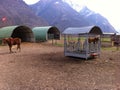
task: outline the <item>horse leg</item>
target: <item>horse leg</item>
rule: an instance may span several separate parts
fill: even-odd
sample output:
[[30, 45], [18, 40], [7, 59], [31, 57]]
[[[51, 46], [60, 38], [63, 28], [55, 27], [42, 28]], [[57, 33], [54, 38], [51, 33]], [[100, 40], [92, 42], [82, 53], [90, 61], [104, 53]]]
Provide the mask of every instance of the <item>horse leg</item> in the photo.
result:
[[9, 46], [10, 53], [12, 53], [12, 46]]
[[17, 49], [18, 51], [18, 48], [20, 53], [21, 49], [20, 45], [17, 45]]

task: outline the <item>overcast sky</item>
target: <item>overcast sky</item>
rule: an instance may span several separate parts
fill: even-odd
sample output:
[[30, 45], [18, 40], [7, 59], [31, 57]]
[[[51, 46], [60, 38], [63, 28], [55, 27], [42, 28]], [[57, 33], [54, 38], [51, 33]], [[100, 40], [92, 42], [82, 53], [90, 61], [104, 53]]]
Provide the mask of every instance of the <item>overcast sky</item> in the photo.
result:
[[33, 4], [39, 1], [40, 0], [22, 0], [24, 1], [28, 4]]
[[[119, 0], [70, 0], [74, 3], [79, 5], [83, 5], [81, 6], [85, 5], [90, 9], [96, 12], [101, 14], [103, 16], [107, 18], [108, 20], [113, 26], [116, 30], [120, 32], [120, 15], [119, 11], [120, 5]], [[23, 0], [28, 4], [32, 4], [37, 2], [40, 0]]]

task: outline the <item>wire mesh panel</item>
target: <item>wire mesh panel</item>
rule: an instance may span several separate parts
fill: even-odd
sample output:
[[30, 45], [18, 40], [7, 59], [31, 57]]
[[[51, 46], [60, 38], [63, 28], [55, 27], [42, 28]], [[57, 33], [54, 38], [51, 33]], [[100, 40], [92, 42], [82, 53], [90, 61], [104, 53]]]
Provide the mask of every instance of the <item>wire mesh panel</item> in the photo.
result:
[[96, 56], [100, 54], [100, 47], [101, 47], [100, 43], [101, 45], [100, 40], [100, 36], [101, 32], [100, 28], [94, 27], [87, 27], [86, 29], [85, 27], [85, 31], [83, 27], [82, 29], [80, 28], [70, 28], [66, 29], [63, 33], [64, 35], [64, 52], [65, 56], [70, 56], [84, 58], [88, 59], [89, 58], [93, 56]]

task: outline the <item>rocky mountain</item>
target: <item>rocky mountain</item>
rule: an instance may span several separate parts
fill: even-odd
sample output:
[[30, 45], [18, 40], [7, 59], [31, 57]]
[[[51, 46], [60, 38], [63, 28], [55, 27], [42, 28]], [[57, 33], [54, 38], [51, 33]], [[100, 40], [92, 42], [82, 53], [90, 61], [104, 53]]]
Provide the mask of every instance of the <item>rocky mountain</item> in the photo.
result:
[[25, 2], [22, 1], [24, 0], [0, 0], [0, 27], [12, 25], [26, 25], [31, 27], [36, 26], [41, 26], [48, 25], [48, 24], [45, 20], [40, 17], [39, 17], [36, 15], [34, 13]]
[[39, 2], [35, 4], [30, 6], [36, 14], [37, 15], [43, 18], [47, 21], [48, 21], [49, 24], [53, 26], [57, 26], [62, 32], [65, 28], [70, 27], [77, 27], [89, 25], [89, 23], [87, 22], [88, 21], [83, 18], [85, 17], [81, 15], [76, 11], [67, 3], [66, 3], [61, 0], [40, 0]]
[[57, 26], [62, 32], [65, 28], [70, 27], [79, 27], [91, 25], [95, 25], [100, 26], [100, 29], [101, 27], [103, 31], [107, 33], [112, 32], [116, 32], [116, 31], [113, 27], [108, 21], [108, 20], [99, 14], [94, 12], [90, 10], [86, 7], [82, 8], [83, 9], [79, 12], [78, 12], [74, 9], [67, 3], [66, 4], [65, 0], [40, 0], [39, 2], [35, 4], [30, 6], [36, 14], [37, 15], [43, 18], [47, 21], [48, 21], [49, 24], [53, 26]]
[[98, 13], [96, 13], [92, 11], [88, 8], [86, 6], [84, 7], [83, 8], [80, 12], [79, 11], [80, 15], [84, 16], [84, 17], [88, 22], [92, 24], [100, 27], [103, 31], [103, 32], [107, 33], [110, 32], [108, 33], [116, 32], [116, 31], [112, 25], [111, 25], [107, 19]]

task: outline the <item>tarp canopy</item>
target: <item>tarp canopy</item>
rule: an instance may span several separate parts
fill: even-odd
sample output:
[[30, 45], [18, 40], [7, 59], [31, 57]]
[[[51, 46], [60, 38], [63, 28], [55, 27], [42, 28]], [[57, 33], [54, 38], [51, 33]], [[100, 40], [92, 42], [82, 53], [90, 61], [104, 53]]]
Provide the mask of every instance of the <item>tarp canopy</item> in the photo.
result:
[[51, 39], [60, 39], [60, 32], [57, 27], [49, 26], [46, 26], [42, 27], [34, 27], [32, 30], [34, 34], [35, 38], [35, 39], [37, 42], [41, 41], [45, 41]]
[[102, 30], [97, 26], [87, 26], [85, 27], [72, 27], [68, 28], [63, 31], [63, 34], [69, 34], [73, 35], [82, 34], [99, 34], [99, 35], [103, 34]]
[[13, 38], [17, 37], [21, 38], [22, 42], [33, 42], [35, 40], [34, 37], [32, 30], [28, 27], [26, 26], [6, 26], [8, 27], [4, 27], [0, 28], [0, 40], [2, 40], [4, 38], [13, 37]]

